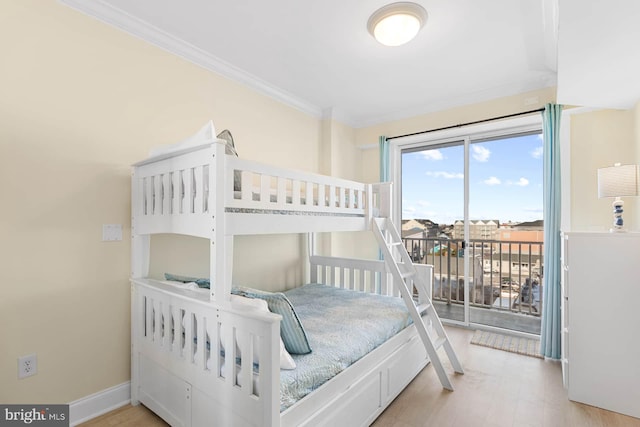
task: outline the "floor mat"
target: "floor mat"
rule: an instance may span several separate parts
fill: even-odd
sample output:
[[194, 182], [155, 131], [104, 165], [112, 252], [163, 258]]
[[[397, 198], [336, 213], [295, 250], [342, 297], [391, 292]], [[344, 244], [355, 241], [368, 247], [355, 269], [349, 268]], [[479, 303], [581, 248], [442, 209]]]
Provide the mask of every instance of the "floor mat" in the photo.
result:
[[544, 358], [540, 353], [540, 344], [539, 340], [500, 334], [480, 330], [476, 330], [471, 340], [471, 344], [483, 346], [510, 352], [539, 358]]

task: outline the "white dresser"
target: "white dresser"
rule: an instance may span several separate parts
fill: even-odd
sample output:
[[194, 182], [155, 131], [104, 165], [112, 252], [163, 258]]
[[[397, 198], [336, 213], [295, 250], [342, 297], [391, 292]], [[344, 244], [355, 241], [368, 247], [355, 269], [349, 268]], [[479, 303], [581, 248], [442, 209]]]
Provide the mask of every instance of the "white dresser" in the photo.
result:
[[640, 418], [640, 233], [608, 233], [570, 232], [563, 234], [562, 317], [562, 358], [563, 378], [568, 389], [569, 399], [605, 409]]

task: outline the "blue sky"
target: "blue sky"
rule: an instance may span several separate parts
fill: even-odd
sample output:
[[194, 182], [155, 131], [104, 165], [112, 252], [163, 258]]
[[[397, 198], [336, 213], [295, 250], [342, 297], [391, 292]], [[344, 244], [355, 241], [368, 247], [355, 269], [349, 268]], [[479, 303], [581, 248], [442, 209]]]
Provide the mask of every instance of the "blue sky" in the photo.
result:
[[[470, 144], [469, 182], [470, 186], [470, 219], [496, 219], [502, 222], [520, 222], [542, 219], [543, 183], [542, 136], [539, 134], [514, 137]], [[430, 219], [439, 224], [452, 224], [455, 220], [463, 219], [464, 187], [464, 154], [463, 145], [402, 154], [402, 201], [403, 219]]]

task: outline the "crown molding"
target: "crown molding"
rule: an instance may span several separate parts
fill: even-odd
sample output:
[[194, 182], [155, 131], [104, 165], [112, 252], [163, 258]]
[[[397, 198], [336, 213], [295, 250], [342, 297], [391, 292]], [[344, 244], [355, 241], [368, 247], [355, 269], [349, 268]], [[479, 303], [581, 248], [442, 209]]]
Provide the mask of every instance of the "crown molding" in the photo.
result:
[[312, 104], [245, 71], [126, 12], [102, 0], [58, 0], [60, 3], [145, 41], [210, 71], [214, 72], [279, 102], [318, 119], [338, 121], [357, 129], [410, 118], [439, 111], [482, 102], [557, 85], [557, 79], [547, 74], [533, 78], [526, 82], [516, 82], [476, 91], [472, 93], [433, 100], [432, 102], [411, 108], [399, 110], [388, 114], [372, 117], [358, 117], [338, 108], [325, 108]]
[[210, 71], [214, 72], [250, 88], [262, 94], [314, 117], [321, 118], [323, 110], [319, 107], [303, 100], [288, 92], [268, 83], [253, 75], [191, 44], [168, 33], [101, 0], [59, 0], [60, 3], [117, 28]]

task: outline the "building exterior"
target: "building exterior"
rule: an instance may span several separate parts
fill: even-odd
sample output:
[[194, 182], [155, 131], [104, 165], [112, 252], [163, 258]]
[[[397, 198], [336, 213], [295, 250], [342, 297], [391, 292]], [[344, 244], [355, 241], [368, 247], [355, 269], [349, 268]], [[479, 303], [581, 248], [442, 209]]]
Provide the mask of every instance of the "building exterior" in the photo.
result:
[[485, 273], [494, 272], [499, 272], [502, 277], [529, 277], [536, 278], [542, 274], [542, 263], [544, 236], [544, 227], [542, 219], [535, 221], [516, 224], [504, 224], [499, 228], [496, 239], [498, 242], [492, 244], [492, 255], [483, 257], [483, 268]]
[[[540, 250], [541, 246], [537, 244], [526, 245], [522, 242], [533, 243], [544, 243], [544, 229], [543, 220], [536, 220], [538, 221], [520, 223], [501, 227], [497, 235], [497, 240], [501, 242], [501, 251], [504, 253], [514, 252], [517, 247], [525, 253], [533, 255], [541, 255]], [[518, 242], [518, 244], [510, 243], [508, 242]]]
[[433, 238], [438, 236], [440, 230], [439, 225], [428, 219], [411, 219], [409, 220], [403, 220], [401, 233], [403, 238]]
[[[498, 236], [498, 231], [500, 224], [498, 220], [469, 220], [469, 232], [470, 240], [496, 240]], [[464, 221], [460, 220], [454, 222], [453, 239], [464, 239]]]

